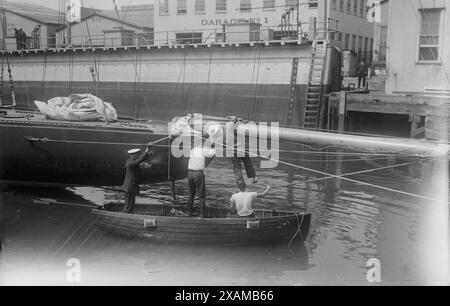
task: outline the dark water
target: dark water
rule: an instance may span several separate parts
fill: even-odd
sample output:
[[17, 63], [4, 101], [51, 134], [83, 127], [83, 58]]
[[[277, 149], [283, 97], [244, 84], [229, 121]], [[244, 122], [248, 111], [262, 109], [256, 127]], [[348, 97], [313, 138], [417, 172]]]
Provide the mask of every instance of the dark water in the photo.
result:
[[[66, 284], [67, 260], [71, 257], [81, 261], [82, 284], [97, 285], [268, 285], [367, 285], [368, 260], [375, 258], [381, 261], [381, 284], [445, 284], [448, 279], [448, 205], [444, 203], [379, 188], [383, 187], [430, 198], [442, 198], [446, 202], [448, 189], [447, 166], [444, 162], [412, 159], [396, 159], [377, 156], [322, 154], [296, 154], [284, 151], [281, 158], [284, 163], [275, 170], [258, 170], [260, 182], [251, 189], [262, 190], [267, 183], [275, 186], [270, 194], [255, 205], [262, 208], [305, 210], [313, 214], [311, 231], [305, 245], [224, 248], [211, 246], [191, 246], [135, 240], [104, 233], [94, 227], [89, 209], [64, 206], [43, 206], [32, 202], [39, 198], [53, 198], [64, 202], [101, 204], [118, 198], [114, 193], [92, 188], [59, 190], [19, 189], [1, 195], [0, 201], [3, 248], [0, 257], [0, 284]], [[230, 195], [234, 192], [232, 170], [228, 160], [216, 160], [207, 171], [209, 203], [216, 205], [227, 205]], [[162, 184], [144, 189], [143, 195], [137, 202], [150, 203], [172, 203], [171, 184]], [[350, 176], [353, 180], [373, 184], [379, 187], [333, 178], [323, 179], [324, 175], [297, 168], [293, 165], [310, 168], [321, 172], [340, 175], [404, 163], [412, 163], [399, 167]], [[177, 186], [177, 201], [184, 202], [186, 194], [186, 184], [180, 181]], [[300, 148], [290, 146], [282, 149], [289, 151]]]

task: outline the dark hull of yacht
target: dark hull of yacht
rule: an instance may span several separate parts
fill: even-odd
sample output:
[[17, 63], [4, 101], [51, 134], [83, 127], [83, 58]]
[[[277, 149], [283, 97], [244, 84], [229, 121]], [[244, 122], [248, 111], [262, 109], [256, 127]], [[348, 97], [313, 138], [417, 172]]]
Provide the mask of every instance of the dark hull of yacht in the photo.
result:
[[42, 116], [33, 112], [0, 110], [0, 179], [3, 184], [14, 185], [97, 186], [121, 186], [125, 175], [124, 164], [128, 157], [127, 151], [134, 148], [140, 148], [145, 149], [148, 143], [160, 141], [159, 145], [152, 148], [155, 154], [142, 165], [142, 174], [141, 183], [146, 184], [181, 179], [187, 175], [187, 159], [173, 159], [169, 153], [170, 141], [167, 137], [167, 124], [125, 120], [110, 124], [99, 122], [76, 123], [47, 120]]

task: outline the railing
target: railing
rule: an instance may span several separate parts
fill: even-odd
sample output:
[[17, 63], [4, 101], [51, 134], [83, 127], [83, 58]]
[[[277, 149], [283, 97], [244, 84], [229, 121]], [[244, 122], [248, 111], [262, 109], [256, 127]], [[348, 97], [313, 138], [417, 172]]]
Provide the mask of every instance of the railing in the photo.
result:
[[[70, 45], [64, 33], [57, 33], [57, 36], [45, 37], [40, 37], [38, 42], [30, 38], [27, 38], [27, 43], [19, 44], [14, 37], [9, 37], [5, 39], [5, 45], [0, 47], [1, 50], [15, 51], [19, 49], [26, 50], [60, 48], [69, 48], [110, 47], [116, 47], [123, 46], [132, 47], [200, 44], [226, 43], [264, 42], [271, 41], [311, 41], [315, 39], [329, 39], [332, 32], [336, 31], [337, 25], [337, 21], [330, 20], [327, 22], [304, 23], [300, 24], [297, 32], [297, 25], [283, 25], [268, 27], [261, 27], [256, 30], [235, 30], [219, 28], [209, 28], [187, 31], [170, 31], [152, 32], [132, 33], [118, 30], [117, 32], [76, 36], [76, 35], [71, 36]], [[41, 46], [38, 48], [33, 48], [33, 46]]]

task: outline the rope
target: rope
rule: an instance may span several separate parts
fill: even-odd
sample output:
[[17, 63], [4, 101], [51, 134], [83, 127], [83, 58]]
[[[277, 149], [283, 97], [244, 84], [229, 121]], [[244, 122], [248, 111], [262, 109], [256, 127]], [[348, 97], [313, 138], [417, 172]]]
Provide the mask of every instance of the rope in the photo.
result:
[[74, 57], [73, 53], [70, 54], [69, 67], [69, 79], [68, 84], [69, 82], [68, 90], [69, 88], [68, 95], [70, 95], [72, 94], [73, 78], [74, 60], [73, 56]]
[[48, 57], [47, 51], [46, 53], [45, 51], [44, 58], [43, 71], [42, 88], [42, 94], [41, 98], [43, 102], [44, 101], [45, 93], [46, 75], [47, 75]]
[[[414, 161], [416, 162], [405, 163], [391, 166], [387, 166], [374, 169], [367, 170], [349, 173], [338, 176], [340, 178], [351, 176], [355, 175], [364, 174], [375, 172], [383, 170], [393, 169], [411, 165], [412, 165], [417, 163], [421, 161]], [[331, 177], [321, 177], [323, 178], [319, 178], [306, 181], [302, 182], [304, 184], [320, 181], [325, 180], [331, 179]], [[289, 184], [276, 185], [271, 187], [272, 189], [284, 187], [297, 184], [298, 183], [287, 183]]]
[[288, 247], [291, 248], [293, 242], [299, 234], [300, 236], [302, 241], [304, 241], [304, 239], [301, 232], [301, 227], [303, 223], [304, 219], [304, 215], [302, 215], [302, 219], [301, 222], [300, 222], [298, 213], [297, 215], [296, 213], [297, 223], [298, 227], [296, 232], [290, 241]]
[[[407, 192], [390, 188], [377, 185], [356, 180], [328, 173], [322, 171], [316, 170], [310, 168], [304, 167], [294, 164], [276, 160], [258, 155], [251, 152], [246, 152], [242, 150], [236, 149], [241, 153], [248, 153], [254, 157], [258, 157], [276, 162], [295, 168], [327, 176], [327, 177], [332, 178], [340, 179], [354, 183], [378, 189], [395, 193], [409, 196], [422, 199], [424, 200], [431, 201], [438, 203], [449, 204], [448, 201], [444, 201], [437, 199]], [[223, 145], [231, 149], [231, 146]]]
[[139, 143], [125, 143], [103, 142], [96, 142], [80, 141], [58, 140], [43, 138], [25, 137], [25, 140], [32, 142], [53, 143], [78, 144], [89, 144], [110, 145], [117, 145], [138, 146], [143, 146], [145, 145], [150, 146], [154, 146], [157, 144], [167, 140], [168, 139], [170, 139], [170, 135], [157, 141], [145, 144]]

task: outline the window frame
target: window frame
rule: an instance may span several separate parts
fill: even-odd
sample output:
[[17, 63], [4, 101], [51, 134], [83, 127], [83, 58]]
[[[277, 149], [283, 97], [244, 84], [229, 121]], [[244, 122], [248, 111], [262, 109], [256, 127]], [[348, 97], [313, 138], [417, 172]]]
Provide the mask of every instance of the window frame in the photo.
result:
[[[345, 9], [346, 14], [351, 15], [352, 15], [353, 8], [352, 4], [352, 0], [347, 0], [346, 1], [346, 11]], [[356, 0], [353, 0], [354, 1]]]
[[[263, 0], [263, 10], [266, 11], [272, 11], [276, 9], [276, 0]], [[266, 7], [266, 3], [270, 1], [272, 4], [273, 2], [273, 6], [271, 7]]]
[[[228, 8], [228, 5], [227, 0], [220, 0], [216, 0], [215, 7], [216, 14], [217, 13], [226, 13]], [[219, 4], [223, 5], [224, 9], [223, 10], [219, 10], [218, 7], [219, 1], [221, 1], [221, 3]]]
[[[240, 12], [252, 12], [252, 1], [250, 0], [240, 0], [240, 4], [239, 9]], [[248, 2], [249, 6], [247, 7], [243, 6], [244, 2]]]
[[[177, 15], [183, 15], [181, 16], [188, 15], [188, 7], [187, 3], [188, 1], [186, 0], [177, 0], [177, 4], [176, 11]], [[185, 9], [184, 13], [180, 12], [180, 3], [183, 1], [184, 1], [185, 5]]]
[[338, 10], [338, 0], [331, 0], [331, 9], [334, 10]]
[[[206, 14], [206, 2], [207, 0], [195, 0], [194, 7], [194, 14], [200, 14], [198, 15], [205, 14]], [[201, 1], [203, 2], [203, 10], [201, 11], [198, 10], [198, 3]]]
[[354, 0], [353, 5], [353, 15], [357, 17], [358, 17], [358, 12], [360, 3], [359, 5], [358, 1], [359, 2], [358, 0]]
[[366, 19], [367, 17], [367, 1], [365, 0], [360, 0], [360, 11], [359, 13], [361, 18]]
[[338, 9], [340, 12], [344, 12], [345, 10], [345, 0], [339, 0], [339, 7]]
[[[416, 64], [438, 64], [442, 63], [442, 55], [441, 55], [443, 43], [443, 32], [444, 18], [443, 14], [444, 8], [440, 7], [436, 8], [424, 8], [419, 9], [420, 22], [419, 24], [417, 36], [417, 46], [416, 51], [417, 49]], [[438, 43], [435, 45], [427, 45], [421, 44], [421, 38], [423, 37], [436, 36], [434, 35], [422, 35], [422, 28], [423, 12], [425, 11], [435, 11], [439, 12], [439, 22], [438, 39]], [[420, 50], [425, 47], [436, 47], [438, 51], [437, 58], [432, 60], [421, 59], [421, 55]]]
[[[166, 16], [170, 15], [169, 0], [158, 0], [158, 4], [159, 16]], [[162, 7], [164, 7], [166, 8], [165, 12], [162, 12]], [[163, 2], [165, 3], [164, 6], [161, 6], [162, 1]]]
[[[297, 2], [293, 0], [285, 0], [285, 8], [288, 9], [292, 8], [292, 7], [296, 8], [297, 6]], [[308, 5], [309, 3], [311, 1], [308, 1]], [[294, 3], [289, 3], [289, 2], [293, 2]]]

